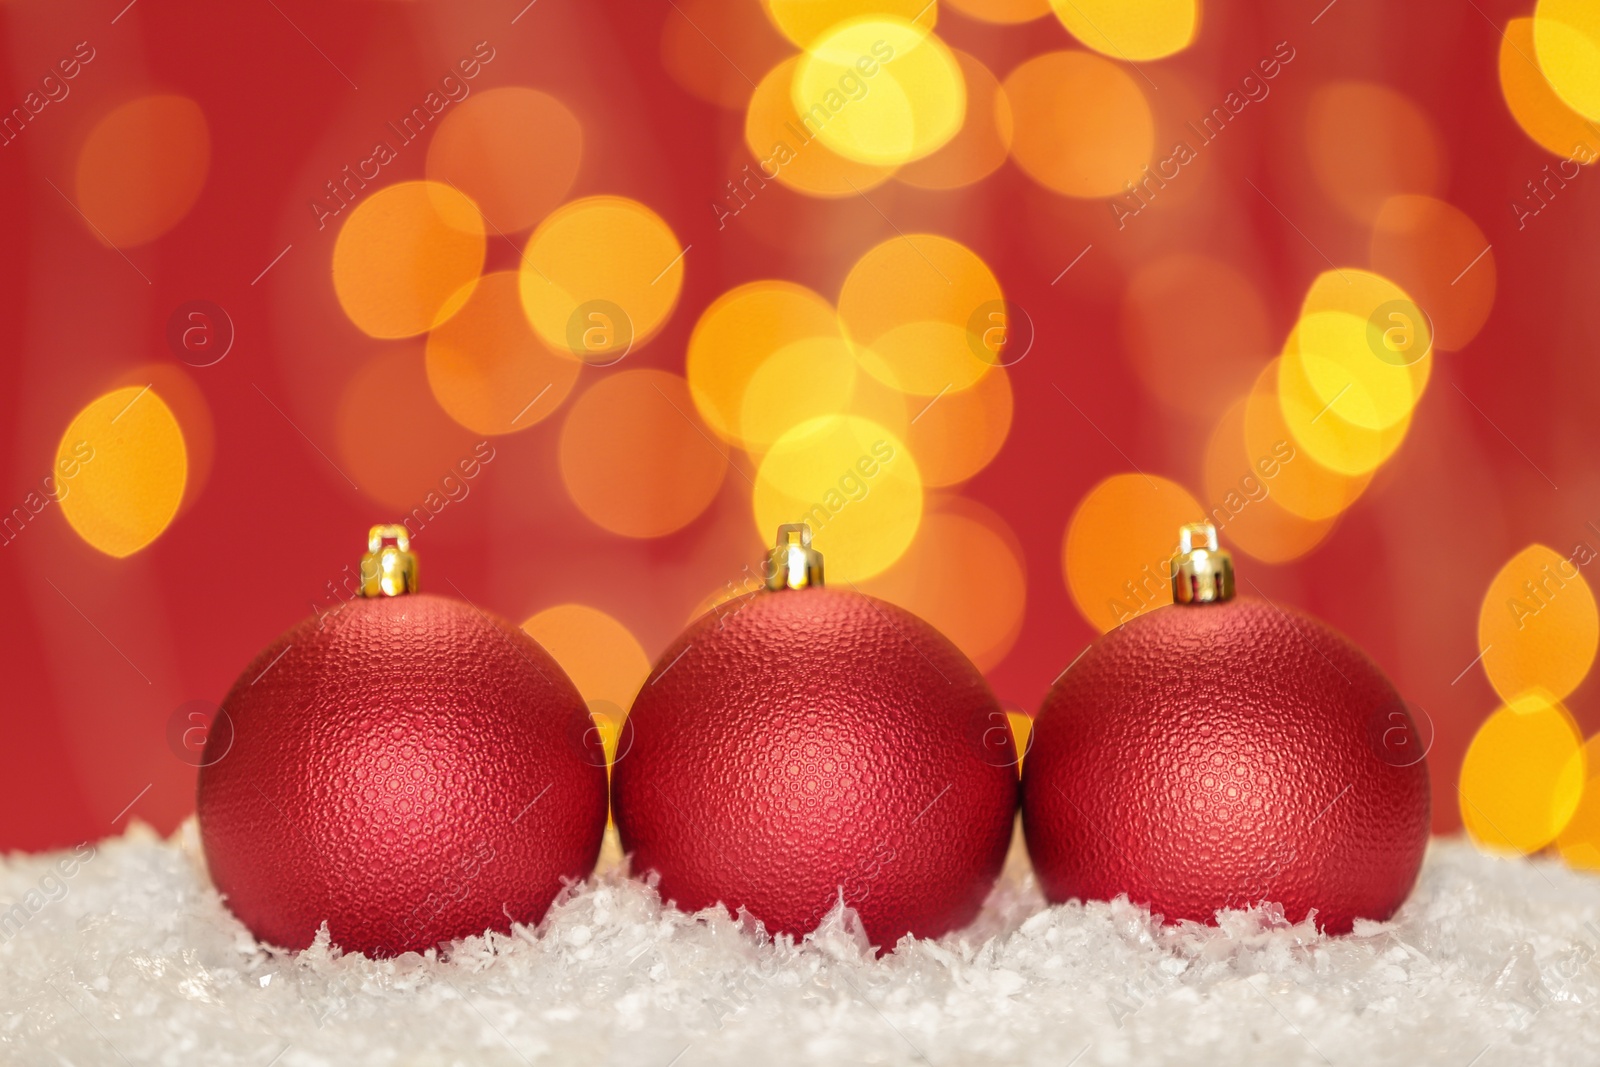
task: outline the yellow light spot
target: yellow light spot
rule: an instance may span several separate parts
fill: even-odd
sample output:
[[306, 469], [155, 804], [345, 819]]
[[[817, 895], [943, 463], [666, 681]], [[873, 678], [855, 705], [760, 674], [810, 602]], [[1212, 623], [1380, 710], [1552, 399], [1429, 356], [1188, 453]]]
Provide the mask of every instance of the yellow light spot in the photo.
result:
[[1035, 20], [1050, 13], [1051, 9], [1049, 0], [946, 0], [951, 6], [972, 18], [982, 21], [999, 24], [1019, 24]]
[[1409, 413], [1396, 424], [1379, 429], [1370, 428], [1384, 421], [1384, 409], [1375, 403], [1361, 380], [1318, 351], [1302, 350], [1298, 327], [1286, 343], [1283, 355], [1276, 361], [1278, 396], [1282, 416], [1297, 444], [1324, 467], [1348, 477], [1370, 474], [1394, 453], [1403, 441], [1411, 423]]
[[936, 627], [984, 672], [999, 664], [1014, 645], [1021, 631], [1026, 601], [1026, 575], [1020, 548], [1007, 524], [989, 510], [971, 502], [951, 501], [947, 509], [925, 515], [914, 543], [894, 565], [862, 585], [862, 591], [900, 605]]
[[703, 512], [720, 490], [728, 461], [698, 423], [685, 380], [661, 370], [641, 369], [611, 373], [579, 396], [571, 408], [562, 429], [559, 453], [563, 480], [574, 502], [592, 522], [611, 532], [634, 538], [658, 537], [682, 528]]
[[340, 229], [333, 253], [333, 282], [341, 307], [356, 326], [372, 337], [397, 338], [418, 335], [449, 319], [465, 302], [485, 260], [486, 242], [482, 219], [472, 201], [447, 185], [426, 181], [406, 181], [377, 190], [351, 210]]
[[1015, 126], [1011, 153], [1020, 167], [1036, 182], [1060, 194], [1082, 198], [1109, 197], [1123, 192], [1151, 159], [1154, 145], [1154, 120], [1145, 95], [1131, 76], [1111, 61], [1084, 51], [1059, 51], [1038, 56], [1019, 65], [1006, 79], [1003, 87], [1012, 109]]
[[1023, 762], [1029, 749], [1032, 729], [1032, 718], [1024, 712], [1015, 710], [1008, 710], [1007, 715], [1009, 724], [1011, 728], [1018, 758], [1018, 773], [1021, 774]]
[[909, 22], [914, 22], [924, 30], [930, 30], [937, 22], [938, 10], [937, 3], [926, 0], [761, 0], [769, 17], [782, 34], [801, 48], [808, 47], [827, 31], [847, 20], [886, 16]]
[[1537, 59], [1544, 75], [1559, 98], [1575, 111], [1592, 120], [1600, 121], [1600, 9], [1590, 0], [1539, 0], [1533, 15], [1533, 34]]
[[1051, 6], [1066, 29], [1087, 47], [1124, 62], [1155, 59], [1171, 55], [1187, 47], [1196, 35], [1199, 19], [1199, 0], [1050, 0]]
[[1581, 733], [1565, 707], [1545, 694], [1528, 693], [1508, 702], [1485, 721], [1471, 742], [1462, 765], [1459, 782], [1460, 808], [1465, 828], [1478, 845], [1488, 851], [1531, 853], [1550, 843], [1565, 828], [1577, 809], [1587, 776]]
[[429, 146], [426, 163], [427, 178], [456, 187], [475, 202], [485, 218], [500, 232], [514, 232], [529, 228], [562, 201], [577, 175], [584, 137], [578, 120], [562, 102], [546, 93], [526, 87], [510, 86], [475, 93], [450, 111], [438, 127]]
[[757, 472], [753, 503], [754, 520], [763, 540], [769, 539], [780, 524], [803, 522], [810, 524], [816, 548], [824, 554], [828, 576], [858, 582], [886, 570], [909, 548], [922, 520], [923, 488], [921, 475], [909, 448], [880, 425], [863, 418], [847, 415], [821, 418], [800, 425], [777, 440], [763, 458]]
[[1465, 347], [1483, 326], [1493, 305], [1497, 282], [1496, 258], [1483, 231], [1465, 214], [1450, 204], [1430, 197], [1405, 195], [1387, 199], [1375, 220], [1371, 244], [1371, 261], [1378, 273], [1392, 277], [1417, 299], [1414, 306], [1427, 311], [1425, 322], [1435, 330], [1434, 344], [1441, 351], [1456, 351]]
[[1556, 843], [1563, 859], [1571, 868], [1589, 871], [1600, 871], [1600, 734], [1585, 743], [1578, 758], [1584, 765], [1586, 778], [1576, 811], [1557, 837]]
[[1014, 123], [1011, 107], [999, 82], [983, 63], [967, 53], [957, 50], [954, 54], [966, 86], [967, 97], [966, 120], [952, 139], [932, 154], [907, 164], [895, 176], [906, 184], [929, 189], [952, 189], [970, 185], [989, 175], [1005, 162], [1013, 139]]
[[1132, 473], [1114, 475], [1097, 484], [1081, 501], [1070, 520], [1063, 543], [1062, 566], [1066, 584], [1076, 606], [1090, 623], [1105, 633], [1140, 614], [1172, 602], [1170, 560], [1175, 551], [1180, 526], [1204, 520], [1205, 510], [1181, 485], [1161, 477]]
[[88, 221], [89, 229], [101, 242], [120, 248], [141, 245], [162, 236], [186, 216], [202, 190], [209, 170], [210, 142], [208, 125], [199, 104], [185, 96], [163, 94], [141, 97], [122, 104], [104, 116], [89, 133], [79, 151], [76, 169], [76, 205]]
[[772, 354], [750, 376], [741, 406], [740, 436], [747, 448], [762, 450], [791, 429], [814, 418], [843, 413], [849, 404], [857, 376], [856, 360], [848, 344], [840, 336], [807, 338], [790, 343]]
[[1204, 255], [1180, 253], [1160, 258], [1141, 268], [1131, 279], [1123, 301], [1122, 322], [1126, 346], [1146, 387], [1166, 407], [1211, 418], [1250, 386], [1273, 351], [1265, 304], [1251, 281], [1227, 263]]
[[641, 645], [627, 627], [607, 613], [583, 604], [567, 603], [545, 609], [523, 622], [521, 628], [554, 657], [587, 702], [605, 701], [621, 709], [628, 709], [650, 670], [650, 662]]
[[893, 175], [895, 168], [853, 161], [835, 153], [818, 136], [817, 115], [805, 120], [796, 110], [793, 95], [796, 73], [803, 57], [796, 55], [774, 66], [761, 80], [750, 97], [745, 124], [745, 143], [758, 163], [751, 171], [758, 179], [773, 180], [806, 195], [829, 198], [852, 197], [883, 183]]
[[1499, 75], [1502, 94], [1515, 120], [1528, 136], [1541, 146], [1561, 157], [1584, 162], [1600, 156], [1600, 134], [1585, 117], [1574, 111], [1553, 89], [1538, 65], [1534, 37], [1534, 21], [1530, 17], [1509, 20], [1503, 33], [1499, 56]]
[[[1308, 520], [1285, 508], [1279, 501], [1283, 487], [1292, 483], [1297, 489], [1307, 484], [1294, 464], [1312, 465], [1313, 461], [1296, 450], [1285, 426], [1274, 438], [1269, 432], [1257, 435], [1258, 452], [1251, 449], [1245, 423], [1253, 400], [1247, 396], [1231, 406], [1221, 419], [1207, 444], [1204, 479], [1208, 517], [1231, 548], [1268, 563], [1282, 563], [1302, 556], [1322, 541], [1333, 528], [1332, 519]], [[1276, 414], [1275, 398], [1269, 398], [1264, 407]]]
[[182, 501], [188, 471], [185, 439], [173, 412], [154, 390], [144, 387], [124, 387], [106, 393], [83, 408], [71, 421], [61, 439], [55, 457], [59, 501], [68, 524], [92, 547], [117, 559], [129, 556], [153, 542], [169, 526]]
[[550, 346], [576, 354], [588, 362], [610, 364], [635, 349], [661, 328], [675, 307], [684, 277], [684, 250], [667, 224], [644, 204], [617, 196], [596, 196], [569, 202], [547, 217], [530, 236], [520, 273], [523, 308], [538, 335]]
[[1489, 585], [1480, 608], [1478, 636], [1484, 670], [1502, 700], [1536, 687], [1561, 700], [1574, 690], [1590, 672], [1600, 640], [1600, 617], [1593, 594], [1575, 562], [1544, 546], [1535, 543], [1517, 554], [1499, 571]]
[[994, 367], [968, 390], [949, 392], [931, 401], [916, 398], [917, 414], [907, 427], [906, 440], [917, 460], [927, 486], [950, 487], [971, 478], [993, 460], [1006, 440], [1013, 418], [1013, 396], [1008, 372], [1002, 367]]
[[505, 434], [527, 429], [552, 414], [569, 394], [578, 377], [580, 362], [565, 351], [552, 351], [532, 331], [521, 308], [518, 273], [509, 271], [486, 274], [458, 314], [428, 335], [426, 365], [429, 384], [441, 407], [460, 424], [482, 434]]
[[728, 3], [724, 0], [675, 0], [676, 10], [669, 8], [663, 23], [660, 50], [664, 68], [679, 85], [701, 100], [735, 111], [743, 111], [750, 97], [752, 86], [745, 72], [765, 71], [794, 52], [758, 4], [749, 2]]
[[810, 289], [786, 281], [764, 280], [735, 287], [716, 299], [701, 315], [688, 342], [686, 373], [694, 402], [702, 417], [722, 437], [742, 443], [741, 422], [750, 383], [772, 355], [796, 343], [840, 338], [837, 316], [831, 303]]
[[845, 159], [877, 166], [893, 166], [926, 157], [949, 142], [961, 127], [966, 109], [966, 90], [960, 67], [953, 53], [936, 35], [906, 20], [875, 18], [841, 23], [813, 43], [796, 68], [792, 90], [793, 105], [801, 118], [813, 120], [820, 142]]
[[928, 234], [911, 234], [887, 239], [861, 256], [844, 281], [839, 301], [839, 316], [863, 366], [874, 377], [905, 392], [926, 396], [970, 387], [993, 366], [973, 329], [974, 320], [983, 321], [985, 309], [999, 306], [1003, 294], [993, 272], [975, 253], [950, 238]]
[[[1282, 359], [1274, 359], [1258, 378], [1245, 404], [1245, 449], [1252, 465], [1267, 457], [1288, 456], [1272, 486], [1273, 497], [1287, 512], [1313, 522], [1335, 518], [1358, 499], [1372, 479], [1372, 467], [1355, 474], [1339, 471], [1320, 463], [1313, 452], [1305, 447], [1286, 417], [1286, 410], [1308, 425], [1307, 435], [1312, 437], [1319, 423], [1309, 422], [1316, 414], [1308, 385], [1293, 386], [1298, 376], [1291, 375], [1293, 400], [1286, 405], [1281, 396]], [[1338, 447], [1345, 437], [1359, 437], [1359, 432], [1339, 421], [1328, 426], [1326, 440], [1318, 439], [1319, 445], [1343, 455]]]
[[1442, 183], [1445, 164], [1440, 141], [1431, 121], [1411, 99], [1388, 87], [1372, 83], [1347, 81], [1322, 86], [1313, 96], [1306, 121], [1306, 133], [1314, 176], [1325, 193], [1355, 220], [1370, 223], [1389, 196], [1407, 193], [1434, 194]]

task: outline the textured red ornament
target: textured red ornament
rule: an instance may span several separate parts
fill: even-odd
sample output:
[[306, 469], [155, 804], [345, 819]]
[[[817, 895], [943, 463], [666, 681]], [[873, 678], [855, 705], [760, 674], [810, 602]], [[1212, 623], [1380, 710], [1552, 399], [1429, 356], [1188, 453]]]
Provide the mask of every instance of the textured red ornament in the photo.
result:
[[1216, 910], [1275, 900], [1294, 922], [1315, 910], [1317, 925], [1331, 933], [1348, 932], [1356, 918], [1388, 919], [1415, 883], [1427, 842], [1430, 800], [1426, 768], [1415, 751], [1416, 729], [1403, 702], [1381, 671], [1343, 636], [1316, 620], [1253, 599], [1165, 607], [1132, 620], [1098, 640], [1054, 686], [1034, 724], [1032, 745], [1023, 768], [1023, 816], [1029, 852], [1048, 899], [1107, 899], [1122, 894], [1171, 920], [1214, 921]]
[[270, 645], [241, 675], [223, 705], [232, 738], [214, 729], [207, 747], [226, 754], [201, 769], [198, 797], [199, 823], [210, 873], [235, 914], [264, 942], [293, 949], [305, 948], [325, 919], [335, 945], [377, 956], [425, 950], [442, 942], [541, 918], [565, 879], [582, 879], [593, 869], [607, 815], [606, 773], [583, 700], [556, 662], [520, 629], [451, 598], [413, 594], [350, 601], [336, 612], [304, 621]]
[[615, 820], [635, 873], [658, 872], [661, 895], [692, 911], [721, 902], [731, 910], [746, 909], [772, 933], [803, 934], [812, 930], [841, 896], [856, 910], [873, 945], [889, 947], [907, 932], [930, 938], [971, 922], [1002, 867], [1012, 829], [1017, 790], [1015, 754], [1003, 714], [977, 669], [942, 635], [904, 610], [855, 592], [816, 587], [751, 593], [697, 620], [664, 654], [630, 711], [631, 745], [614, 767]]

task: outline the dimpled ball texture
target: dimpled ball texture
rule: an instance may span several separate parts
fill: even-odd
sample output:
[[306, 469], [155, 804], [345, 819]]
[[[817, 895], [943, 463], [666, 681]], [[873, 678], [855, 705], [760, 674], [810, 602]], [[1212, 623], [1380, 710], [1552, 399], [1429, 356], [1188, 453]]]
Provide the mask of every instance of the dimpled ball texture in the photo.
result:
[[1327, 933], [1348, 933], [1355, 919], [1387, 920], [1411, 892], [1423, 859], [1429, 828], [1429, 785], [1409, 711], [1382, 672], [1347, 639], [1320, 622], [1257, 600], [1241, 599], [1222, 603], [1168, 606], [1136, 618], [1100, 638], [1054, 685], [1036, 718], [1023, 772], [1023, 823], [1035, 872], [1049, 900], [1129, 898], [1172, 921], [1213, 922], [1217, 910], [1276, 901], [1292, 923], [1309, 916]]
[[582, 698], [555, 661], [520, 629], [451, 598], [416, 594], [359, 600], [294, 627], [261, 653], [236, 681], [210, 734], [199, 781], [198, 820], [210, 875], [232, 910], [261, 941], [291, 950], [307, 947], [325, 920], [334, 945], [374, 956], [389, 956], [540, 919], [566, 880], [584, 879], [594, 868], [607, 815], [607, 777]]
[[772, 934], [802, 935], [813, 930], [843, 894], [874, 947], [891, 949], [904, 933], [931, 938], [971, 923], [1002, 867], [1013, 825], [1018, 785], [1015, 752], [1004, 715], [977, 669], [942, 634], [904, 610], [852, 591], [814, 587], [751, 594], [722, 605], [693, 624], [662, 657], [634, 703], [621, 738], [613, 774], [615, 820], [635, 875], [658, 875], [661, 896], [695, 911], [719, 903], [733, 912], [745, 910]]

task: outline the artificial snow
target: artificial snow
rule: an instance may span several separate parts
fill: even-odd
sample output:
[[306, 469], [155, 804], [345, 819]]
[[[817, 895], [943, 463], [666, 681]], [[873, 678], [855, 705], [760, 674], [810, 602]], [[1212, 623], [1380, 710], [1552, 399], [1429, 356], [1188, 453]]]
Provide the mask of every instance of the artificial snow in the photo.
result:
[[331, 950], [324, 938], [298, 955], [263, 948], [229, 913], [207, 881], [192, 822], [166, 842], [144, 827], [77, 851], [0, 860], [0, 1062], [7, 1064], [155, 1064], [270, 1067], [327, 1065], [726, 1064], [1073, 1064], [1445, 1064], [1459, 1066], [1600, 1063], [1600, 880], [1549, 861], [1492, 859], [1457, 839], [1433, 842], [1417, 891], [1392, 923], [1359, 923], [1350, 937], [1324, 938], [1308, 924], [1290, 925], [1270, 906], [1223, 914], [1218, 925], [1164, 927], [1126, 900], [1044, 907], [1019, 849], [975, 926], [935, 942], [908, 939], [879, 959], [865, 945], [850, 913], [839, 911], [803, 942], [773, 941], [722, 913], [681, 914], [615, 866], [566, 893], [541, 925], [459, 942], [446, 955], [375, 960]]

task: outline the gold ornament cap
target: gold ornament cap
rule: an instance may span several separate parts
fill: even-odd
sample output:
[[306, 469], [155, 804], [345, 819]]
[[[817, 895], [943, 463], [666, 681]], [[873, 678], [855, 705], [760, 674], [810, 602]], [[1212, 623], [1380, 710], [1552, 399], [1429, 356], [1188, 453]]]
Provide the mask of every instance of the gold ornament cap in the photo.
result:
[[782, 524], [777, 533], [776, 546], [770, 554], [766, 578], [768, 590], [799, 589], [823, 586], [823, 558], [821, 553], [811, 547], [812, 535], [808, 523]]
[[[1216, 528], [1210, 522], [1181, 526], [1176, 554], [1172, 558], [1172, 586], [1174, 603], [1183, 605], [1227, 602], [1234, 598], [1235, 580], [1231, 554], [1219, 549]], [[1196, 548], [1196, 538], [1203, 538], [1203, 544]]]
[[415, 593], [418, 587], [418, 559], [410, 550], [409, 530], [402, 524], [373, 525], [369, 531], [368, 550], [363, 556], [360, 566], [360, 595], [367, 598], [392, 597]]

